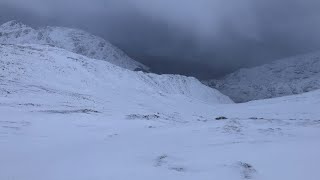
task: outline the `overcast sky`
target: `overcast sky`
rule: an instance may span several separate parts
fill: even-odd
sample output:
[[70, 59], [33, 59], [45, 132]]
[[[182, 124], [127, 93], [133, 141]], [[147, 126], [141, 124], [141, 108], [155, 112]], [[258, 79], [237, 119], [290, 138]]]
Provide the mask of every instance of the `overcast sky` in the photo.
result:
[[268, 62], [275, 59], [312, 51], [320, 50], [320, 0], [314, 0], [187, 0], [0, 0], [0, 23], [14, 19], [22, 21], [35, 27], [48, 25], [65, 26], [80, 28], [103, 37], [119, 47], [133, 57], [151, 67], [155, 72], [164, 73], [178, 73], [205, 78], [218, 77], [241, 67], [248, 67]]

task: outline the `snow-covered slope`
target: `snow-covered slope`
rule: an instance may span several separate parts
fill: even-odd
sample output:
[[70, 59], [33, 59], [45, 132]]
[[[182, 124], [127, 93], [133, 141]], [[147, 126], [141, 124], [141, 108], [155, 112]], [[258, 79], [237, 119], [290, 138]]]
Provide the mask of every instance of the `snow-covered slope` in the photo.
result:
[[238, 104], [231, 103], [230, 99], [215, 90], [205, 86], [195, 79], [182, 76], [146, 74], [123, 69], [101, 60], [95, 60], [58, 48], [41, 45], [0, 45], [0, 179], [29, 180], [100, 180], [104, 179], [121, 180], [139, 180], [144, 179], [165, 180], [210, 180], [214, 179], [225, 180], [235, 179], [280, 180], [288, 179], [293, 180], [319, 180], [320, 176], [318, 168], [319, 162], [320, 135], [319, 106], [320, 90], [298, 95]]
[[[184, 98], [209, 103], [232, 103], [230, 99], [219, 92], [204, 85], [194, 78], [182, 76], [146, 74], [142, 72], [135, 72], [115, 66], [105, 61], [99, 60], [93, 60], [83, 56], [61, 49], [43, 45], [0, 45], [0, 74], [2, 86], [1, 85], [0, 93], [9, 96], [22, 95], [21, 92], [25, 92], [24, 96], [27, 98], [27, 94], [33, 92], [34, 87], [40, 91], [51, 92], [60, 91], [68, 94], [85, 94], [97, 99], [112, 99], [115, 101], [128, 101], [139, 98], [154, 98], [155, 102], [163, 97]], [[43, 96], [41, 95], [32, 93], [32, 96]]]
[[129, 57], [122, 51], [108, 42], [101, 38], [90, 34], [86, 32], [81, 30], [61, 27], [47, 27], [36, 29], [34, 29], [26, 25], [16, 21], [10, 21], [0, 26], [0, 43], [9, 44], [48, 44], [71, 51], [75, 53], [79, 54], [95, 59], [104, 60], [121, 67], [132, 70], [140, 70], [147, 71], [150, 69], [142, 64], [134, 60]]
[[241, 69], [221, 79], [205, 82], [210, 86], [217, 89], [224, 94], [228, 96], [236, 102], [244, 102], [252, 100], [263, 99], [283, 96], [302, 93], [320, 89], [320, 52], [316, 52], [308, 54], [275, 61], [272, 63], [248, 69]]

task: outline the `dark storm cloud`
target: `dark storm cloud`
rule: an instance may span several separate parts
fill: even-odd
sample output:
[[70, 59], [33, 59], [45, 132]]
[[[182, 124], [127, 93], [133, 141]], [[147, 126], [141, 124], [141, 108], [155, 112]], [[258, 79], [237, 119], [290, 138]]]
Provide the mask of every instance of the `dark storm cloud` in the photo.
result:
[[34, 26], [55, 25], [81, 28], [104, 37], [142, 62], [152, 67], [154, 71], [162, 73], [180, 73], [205, 78], [218, 76], [234, 70], [240, 67], [247, 67], [267, 62], [274, 59], [320, 49], [320, 0], [262, 0], [258, 1], [252, 0], [168, 0], [0, 0], [0, 21], [3, 22], [12, 19], [18, 19]]

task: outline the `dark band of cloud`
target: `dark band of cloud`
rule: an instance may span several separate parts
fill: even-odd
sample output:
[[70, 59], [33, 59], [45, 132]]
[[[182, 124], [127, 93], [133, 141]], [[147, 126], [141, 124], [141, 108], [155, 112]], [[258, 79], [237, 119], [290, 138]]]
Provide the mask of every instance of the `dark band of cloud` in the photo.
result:
[[165, 73], [179, 73], [196, 76], [202, 78], [209, 78], [227, 73], [241, 67], [246, 67], [261, 64], [277, 58], [303, 53], [320, 49], [320, 1], [316, 0], [263, 0], [259, 1], [249, 0], [196, 0], [121, 0], [2, 0], [0, 4], [1, 22], [13, 19], [21, 20], [34, 26], [52, 25], [82, 28], [95, 34], [102, 36], [121, 48], [138, 60], [152, 67], [156, 72]]

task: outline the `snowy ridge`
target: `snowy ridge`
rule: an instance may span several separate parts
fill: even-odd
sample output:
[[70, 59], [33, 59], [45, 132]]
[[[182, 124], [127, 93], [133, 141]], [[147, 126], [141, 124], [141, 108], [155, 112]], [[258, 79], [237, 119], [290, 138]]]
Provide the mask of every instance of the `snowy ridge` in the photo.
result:
[[308, 54], [279, 60], [272, 63], [248, 69], [241, 69], [221, 79], [208, 81], [204, 83], [212, 87], [217, 89], [224, 94], [228, 96], [236, 102], [244, 102], [253, 100], [271, 98], [302, 93], [320, 89], [320, 52], [316, 52]]
[[134, 60], [129, 57], [122, 51], [108, 42], [101, 38], [90, 34], [86, 32], [81, 30], [61, 27], [45, 27], [37, 29], [34, 29], [26, 25], [16, 21], [10, 21], [0, 26], [0, 43], [7, 44], [46, 44], [51, 45], [68, 50], [72, 52], [86, 56], [95, 59], [104, 60], [121, 67], [132, 70], [140, 70], [147, 71], [150, 69], [142, 64]]
[[227, 99], [230, 99], [225, 96], [217, 95], [221, 93], [220, 92], [214, 89], [213, 90], [206, 88], [202, 87], [201, 82], [195, 78], [193, 77], [187, 77], [179, 75], [164, 75], [148, 74], [143, 75], [145, 76], [140, 76], [140, 78], [152, 87], [161, 91], [162, 92], [167, 93], [171, 93], [180, 94], [184, 96], [191, 97], [195, 96], [195, 95], [204, 102], [210, 102], [225, 103], [229, 103], [231, 102]]
[[9, 91], [8, 96], [21, 95], [19, 90], [8, 90], [7, 88], [18, 88], [14, 86], [17, 85], [23, 90], [28, 91], [36, 86], [49, 91], [54, 90], [87, 95], [99, 99], [114, 99], [114, 101], [127, 101], [131, 99], [141, 99], [153, 96], [160, 99], [164, 96], [171, 97], [177, 97], [209, 103], [233, 103], [230, 99], [217, 91], [201, 84], [197, 79], [180, 76], [147, 74], [140, 72], [136, 72], [117, 67], [107, 62], [98, 60], [94, 61], [84, 56], [78, 55], [62, 49], [41, 45], [0, 45], [0, 69], [2, 69], [0, 75], [3, 85], [0, 90], [2, 94]]

